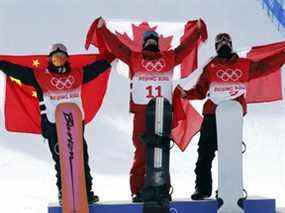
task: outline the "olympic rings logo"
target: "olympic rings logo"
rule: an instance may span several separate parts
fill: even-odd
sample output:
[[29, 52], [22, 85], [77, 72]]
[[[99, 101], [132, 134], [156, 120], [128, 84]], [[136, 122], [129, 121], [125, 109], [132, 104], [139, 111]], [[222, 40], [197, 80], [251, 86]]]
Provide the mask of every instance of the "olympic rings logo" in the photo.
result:
[[243, 73], [242, 71], [238, 69], [234, 70], [230, 69], [225, 69], [227, 70], [219, 70], [216, 74], [217, 77], [219, 78], [223, 81], [237, 81], [242, 77]]
[[163, 59], [153, 60], [142, 60], [141, 64], [144, 69], [145, 67], [146, 71], [150, 72], [155, 71], [159, 72], [163, 70], [162, 69], [166, 66], [166, 61], [162, 58]]
[[66, 89], [70, 89], [74, 83], [75, 81], [74, 77], [69, 75], [67, 78], [60, 77], [60, 78], [53, 77], [50, 82], [52, 86], [53, 86], [60, 90]]

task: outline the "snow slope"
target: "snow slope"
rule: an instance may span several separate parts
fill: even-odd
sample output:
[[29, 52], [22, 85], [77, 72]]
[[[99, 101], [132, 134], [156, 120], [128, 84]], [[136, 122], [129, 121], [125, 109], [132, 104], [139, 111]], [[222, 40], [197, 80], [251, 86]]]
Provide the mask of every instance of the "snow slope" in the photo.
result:
[[[108, 1], [104, 7], [98, 0], [82, 2], [62, 0], [58, 1], [54, 0], [44, 1], [1, 0], [0, 5], [0, 54], [19, 54], [46, 53], [50, 44], [56, 42], [64, 42], [69, 48], [71, 53], [85, 52], [83, 46], [85, 34], [90, 24], [94, 18], [102, 14], [111, 15], [110, 11], [120, 7], [123, 19], [128, 8], [119, 6], [115, 1]], [[94, 177], [94, 189], [103, 201], [129, 199], [128, 174], [131, 164], [133, 151], [131, 137], [132, 118], [128, 111], [128, 79], [114, 72], [111, 76], [108, 91], [101, 110], [92, 124], [87, 127], [86, 134], [89, 143], [90, 163]], [[47, 145], [40, 136], [9, 133], [5, 131], [1, 121], [0, 150], [0, 212], [17, 213], [39, 213], [46, 212], [46, 207], [49, 202], [55, 202], [57, 194], [56, 190], [53, 165]], [[269, 104], [251, 105], [245, 121], [244, 138], [248, 146], [248, 150], [244, 158], [245, 178], [245, 187], [250, 195], [258, 195], [277, 198], [277, 206], [285, 206], [285, 136], [283, 123], [285, 119], [285, 106], [283, 101]], [[241, 49], [255, 45], [278, 41], [283, 39], [260, 6], [259, 0], [225, 0], [183, 1], [185, 5], [182, 12], [181, 2], [167, 0], [165, 4], [160, 1], [156, 1], [161, 10], [156, 15], [166, 19], [168, 12], [170, 20], [181, 19], [179, 12], [185, 14], [185, 7], [189, 12], [189, 19], [201, 17], [208, 23], [209, 37], [208, 43], [202, 48], [200, 56], [201, 66], [214, 52], [213, 38], [219, 32], [229, 32], [233, 37], [235, 49]], [[171, 164], [172, 181], [175, 189], [173, 197], [178, 198], [189, 198], [193, 190], [195, 177], [193, 172], [197, 156], [196, 152], [198, 136], [193, 142], [186, 152], [182, 153], [176, 148], [172, 149]], [[213, 172], [215, 187], [217, 182], [216, 161], [215, 162]], [[146, 17], [152, 17], [153, 10], [145, 10]], [[128, 25], [119, 26], [113, 23], [112, 28], [123, 29]], [[193, 79], [187, 79], [181, 82], [184, 86]], [[131, 1], [135, 4], [142, 5], [142, 1]], [[178, 6], [178, 11], [172, 11], [176, 3]], [[199, 110], [202, 103], [195, 103]], [[146, 8], [149, 2], [143, 1]], [[168, 25], [175, 28], [175, 24]]]

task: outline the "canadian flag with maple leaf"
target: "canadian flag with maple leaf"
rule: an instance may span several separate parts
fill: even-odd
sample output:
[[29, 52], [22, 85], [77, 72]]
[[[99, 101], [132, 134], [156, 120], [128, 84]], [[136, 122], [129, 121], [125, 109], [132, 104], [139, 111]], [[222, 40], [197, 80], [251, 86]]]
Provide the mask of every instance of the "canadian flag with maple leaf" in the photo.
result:
[[[8, 131], [29, 133], [40, 134], [41, 132], [39, 104], [36, 91], [32, 86], [26, 85], [19, 80], [11, 77], [7, 77], [4, 73], [0, 72], [1, 73], [3, 85], [5, 85], [5, 89], [1, 99], [2, 104], [1, 111], [5, 120], [5, 127]], [[83, 108], [85, 115], [85, 123], [90, 122], [96, 114], [100, 107], [106, 91], [110, 70], [103, 73], [93, 80], [82, 86], [82, 93], [81, 93]], [[48, 55], [28, 55], [24, 56], [6, 55], [0, 55], [0, 60], [6, 60], [16, 64], [32, 68], [37, 72], [44, 72], [48, 62]], [[69, 55], [69, 61], [72, 67], [81, 67], [92, 62], [102, 56], [101, 55], [93, 54]]]
[[[129, 47], [132, 51], [136, 52], [140, 52], [142, 49], [142, 39], [144, 31], [154, 30], [160, 33], [159, 43], [159, 47], [161, 51], [166, 51], [173, 47], [173, 44], [177, 45], [181, 42], [185, 40], [189, 34], [193, 33], [193, 32], [197, 26], [197, 20], [189, 21], [184, 25], [176, 29], [176, 36], [180, 35], [179, 42], [173, 42], [177, 40], [173, 35], [165, 36], [163, 35], [164, 31], [159, 28], [159, 25], [152, 26], [147, 22], [143, 22], [137, 25], [131, 23], [132, 34], [133, 40], [126, 32], [122, 33], [115, 31], [115, 32], [120, 41]], [[205, 23], [201, 21], [204, 26], [202, 33], [199, 40], [195, 43], [195, 47], [191, 53], [185, 58], [179, 67], [179, 78], [186, 78], [197, 68], [198, 64], [198, 49], [201, 43], [208, 39], [207, 31]], [[100, 53], [108, 52], [108, 48], [105, 46], [104, 42], [99, 33], [96, 32], [99, 18], [97, 18], [90, 27], [86, 38], [85, 47], [87, 50], [91, 44], [97, 48], [98, 48]]]
[[[189, 102], [181, 99], [177, 90], [175, 91], [173, 97], [173, 106], [174, 112], [172, 138], [181, 150], [184, 151], [194, 135], [199, 131], [202, 120], [200, 115]], [[133, 36], [132, 40], [126, 32], [122, 33], [116, 32], [117, 38], [135, 52], [142, 52], [142, 38], [145, 31], [153, 30], [158, 32], [160, 34], [159, 43], [159, 47], [161, 51], [167, 51], [172, 47], [173, 35], [165, 36], [158, 30], [159, 26], [152, 26], [147, 22], [143, 22], [137, 25], [133, 24], [131, 25]], [[198, 62], [198, 49], [201, 43], [207, 39], [207, 31], [205, 23], [201, 21], [203, 26], [200, 38], [194, 45], [193, 50], [188, 54], [179, 67], [178, 71], [180, 78], [186, 78], [197, 68]], [[85, 46], [87, 50], [91, 44], [99, 49], [100, 54], [108, 52], [108, 47], [104, 43], [103, 39], [97, 31], [97, 27], [99, 19], [98, 17], [92, 24], [87, 35]], [[197, 26], [197, 20], [192, 21], [188, 21], [181, 29], [179, 41], [181, 42], [194, 32]]]
[[[180, 98], [178, 89], [176, 88], [173, 93], [174, 121], [172, 132], [172, 136], [179, 148], [183, 151], [186, 149], [194, 135], [198, 133], [200, 129], [203, 118], [195, 109], [188, 100], [184, 100]], [[281, 69], [280, 69], [267, 76], [253, 80], [248, 83], [247, 94], [246, 99], [248, 103], [256, 103], [276, 101], [282, 99]], [[122, 33], [116, 32], [118, 38], [130, 48], [134, 51], [141, 51], [141, 44], [143, 32], [150, 29], [156, 30], [158, 26], [152, 27], [146, 21], [136, 26], [137, 25], [132, 24], [133, 39], [130, 38], [127, 33]], [[285, 51], [285, 42], [279, 42], [262, 46], [258, 46], [250, 48], [243, 52], [247, 58], [257, 61], [264, 59], [267, 56], [271, 56], [281, 51]], [[196, 47], [183, 62], [180, 67], [180, 78], [188, 77], [197, 67], [197, 52], [201, 41], [196, 44]], [[96, 19], [91, 26], [88, 33], [85, 46], [87, 50], [91, 44], [98, 48], [100, 52], [106, 52], [108, 50], [99, 34], [96, 33], [98, 19]], [[163, 37], [165, 36], [160, 35], [160, 48], [162, 51], [170, 49], [173, 36]], [[181, 42], [191, 31], [195, 25], [195, 20], [185, 25], [184, 28], [183, 34], [180, 39]]]

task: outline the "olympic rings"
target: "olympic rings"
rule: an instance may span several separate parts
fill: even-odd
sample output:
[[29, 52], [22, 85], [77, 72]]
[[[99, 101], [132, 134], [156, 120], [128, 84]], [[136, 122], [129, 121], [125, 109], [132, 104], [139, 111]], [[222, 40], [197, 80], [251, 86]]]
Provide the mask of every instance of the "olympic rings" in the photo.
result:
[[60, 90], [66, 89], [70, 89], [74, 83], [75, 81], [75, 80], [73, 76], [69, 75], [67, 78], [61, 77], [59, 78], [53, 77], [50, 82], [52, 86], [53, 86]]

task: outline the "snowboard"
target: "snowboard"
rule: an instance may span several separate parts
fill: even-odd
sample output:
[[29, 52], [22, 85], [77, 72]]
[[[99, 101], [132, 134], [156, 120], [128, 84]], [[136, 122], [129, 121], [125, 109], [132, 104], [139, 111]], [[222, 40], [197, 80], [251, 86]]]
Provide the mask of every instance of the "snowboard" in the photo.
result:
[[144, 136], [143, 141], [146, 145], [146, 172], [144, 188], [145, 198], [144, 213], [150, 213], [154, 212], [159, 213], [164, 213], [169, 212], [168, 200], [169, 196], [168, 187], [166, 187], [170, 185], [169, 162], [170, 152], [170, 140], [172, 120], [172, 107], [170, 103], [167, 99], [162, 97], [152, 99], [147, 105], [146, 118], [146, 132]]
[[77, 105], [73, 103], [60, 103], [56, 108], [55, 119], [56, 117], [56, 127], [59, 147], [60, 163], [61, 172], [62, 192], [62, 213], [89, 213], [88, 201], [87, 197], [86, 186], [84, 167], [83, 146], [83, 130], [82, 115], [81, 111]]
[[243, 111], [242, 107], [238, 102], [234, 101], [225, 101], [218, 105], [216, 111], [217, 136], [218, 142], [218, 188], [217, 197], [219, 205], [218, 213], [240, 213], [244, 212], [242, 208], [242, 204], [243, 194], [243, 176], [242, 153], [242, 139], [243, 117]]

